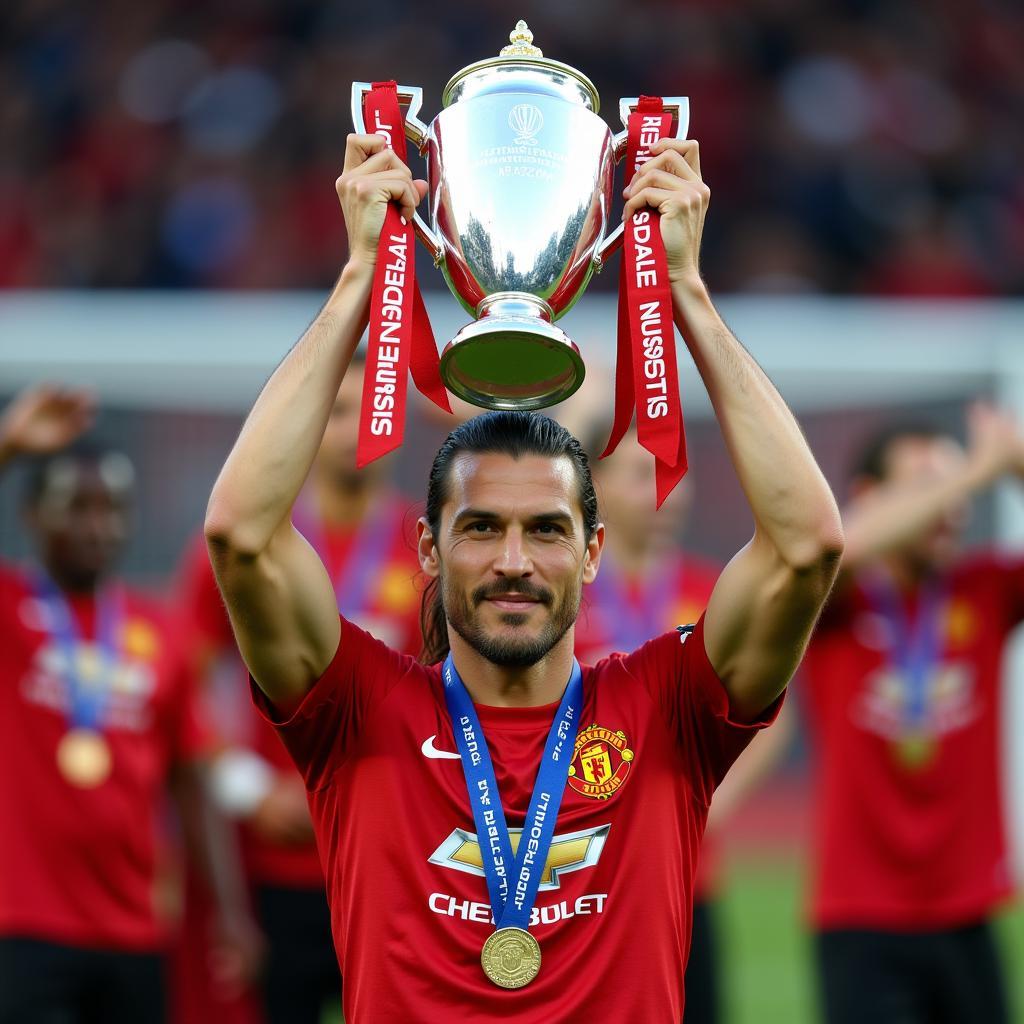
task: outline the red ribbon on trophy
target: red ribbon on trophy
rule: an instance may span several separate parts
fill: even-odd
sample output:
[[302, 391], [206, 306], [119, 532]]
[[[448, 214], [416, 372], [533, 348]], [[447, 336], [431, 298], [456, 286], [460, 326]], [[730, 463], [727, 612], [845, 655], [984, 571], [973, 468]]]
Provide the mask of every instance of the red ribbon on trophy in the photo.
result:
[[[639, 444], [655, 456], [657, 504], [658, 508], [687, 471], [685, 436], [679, 390], [672, 302], [665, 251], [660, 232], [660, 213], [649, 206], [635, 212], [625, 227], [619, 291], [615, 404], [613, 428], [602, 459], [613, 452], [629, 428], [635, 407]], [[627, 130], [627, 174], [630, 178], [651, 157], [650, 148], [657, 140], [670, 135], [672, 114], [665, 111], [659, 97], [642, 96], [635, 111], [629, 115]]]
[[[444, 411], [452, 412], [440, 374], [436, 344], [415, 274], [415, 242], [413, 225], [404, 219], [394, 201], [388, 205], [381, 234], [371, 293], [367, 355], [358, 436], [356, 463], [359, 468], [402, 445], [404, 434], [408, 374], [419, 391]], [[403, 162], [408, 162], [403, 116], [399, 105], [396, 82], [376, 82], [364, 98], [363, 113], [367, 133], [382, 135]]]

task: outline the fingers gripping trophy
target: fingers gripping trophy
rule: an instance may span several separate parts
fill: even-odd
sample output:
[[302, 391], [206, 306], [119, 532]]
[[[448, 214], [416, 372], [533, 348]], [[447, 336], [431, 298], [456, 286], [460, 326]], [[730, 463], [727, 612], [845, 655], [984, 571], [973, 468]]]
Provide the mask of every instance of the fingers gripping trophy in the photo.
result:
[[[423, 93], [419, 87], [397, 86], [398, 99], [404, 106], [404, 134], [427, 160], [429, 224], [416, 213], [413, 228], [444, 274], [450, 289], [473, 318], [442, 350], [440, 374], [449, 391], [481, 408], [533, 410], [553, 405], [574, 394], [586, 372], [578, 346], [555, 322], [577, 302], [591, 277], [623, 243], [623, 224], [609, 231], [615, 163], [627, 155], [630, 117], [642, 108], [641, 97], [620, 98], [619, 111], [625, 129], [615, 136], [598, 114], [599, 98], [593, 83], [577, 69], [543, 56], [525, 22], [519, 22], [499, 56], [472, 63], [453, 76], [442, 93], [442, 110], [428, 126], [418, 118]], [[683, 97], [642, 98], [655, 103], [662, 128], [648, 143], [664, 135], [686, 138], [689, 102]], [[352, 113], [357, 133], [376, 133], [382, 128], [365, 115], [373, 83], [355, 82], [352, 93]]]

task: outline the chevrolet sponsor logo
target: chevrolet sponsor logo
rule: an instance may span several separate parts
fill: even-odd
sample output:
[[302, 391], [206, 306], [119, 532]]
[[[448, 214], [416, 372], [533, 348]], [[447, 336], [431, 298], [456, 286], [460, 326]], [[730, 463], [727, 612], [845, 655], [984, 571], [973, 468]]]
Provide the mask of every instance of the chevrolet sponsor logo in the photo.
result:
[[[610, 823], [592, 828], [553, 837], [539, 885], [540, 892], [555, 890], [560, 888], [560, 875], [596, 865], [610, 830]], [[484, 877], [482, 857], [477, 835], [456, 827], [428, 859], [430, 863]], [[518, 848], [523, 829], [509, 829], [513, 854]]]

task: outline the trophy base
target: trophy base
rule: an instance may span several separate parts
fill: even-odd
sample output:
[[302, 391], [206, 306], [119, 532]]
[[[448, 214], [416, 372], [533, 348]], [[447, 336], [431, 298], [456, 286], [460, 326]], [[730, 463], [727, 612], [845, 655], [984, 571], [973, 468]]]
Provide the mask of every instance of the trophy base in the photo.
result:
[[571, 396], [583, 383], [585, 368], [577, 347], [562, 330], [550, 322], [550, 306], [533, 296], [510, 293], [490, 296], [482, 302], [478, 312], [481, 318], [465, 326], [445, 348], [441, 356], [440, 373], [448, 389], [459, 398], [484, 409], [532, 411], [555, 405]]

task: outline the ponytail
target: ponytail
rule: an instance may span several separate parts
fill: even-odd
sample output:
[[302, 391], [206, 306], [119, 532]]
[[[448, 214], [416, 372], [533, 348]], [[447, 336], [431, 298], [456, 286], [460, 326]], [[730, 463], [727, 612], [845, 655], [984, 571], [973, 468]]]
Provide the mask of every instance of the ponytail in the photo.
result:
[[432, 578], [421, 596], [420, 621], [423, 644], [420, 655], [420, 660], [423, 664], [432, 665], [444, 660], [449, 652], [449, 642], [446, 617], [444, 609], [439, 578]]

